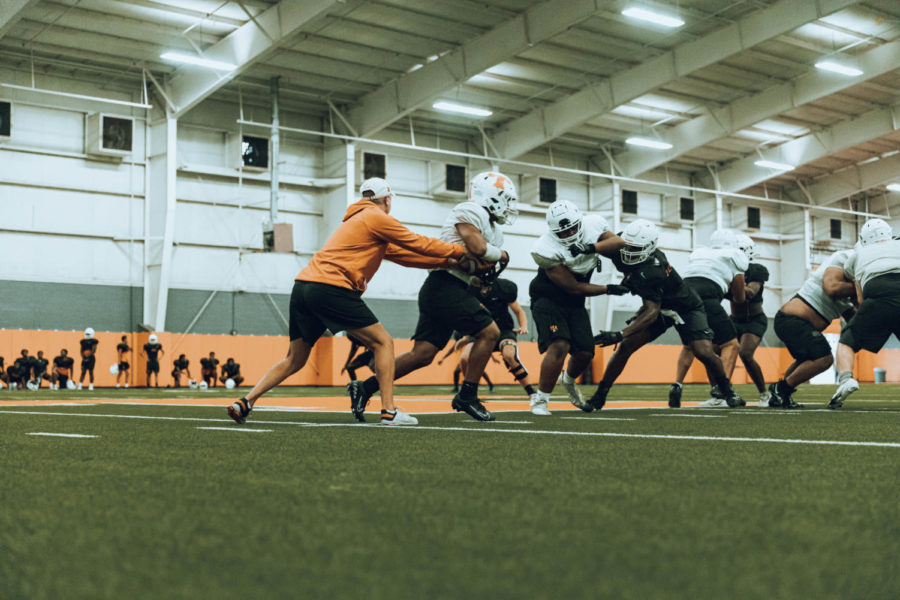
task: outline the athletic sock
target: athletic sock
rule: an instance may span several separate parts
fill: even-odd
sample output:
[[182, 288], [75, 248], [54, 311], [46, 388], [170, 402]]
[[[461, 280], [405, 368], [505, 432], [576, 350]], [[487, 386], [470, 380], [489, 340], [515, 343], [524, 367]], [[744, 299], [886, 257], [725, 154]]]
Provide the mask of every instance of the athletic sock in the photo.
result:
[[679, 387], [677, 388], [682, 388], [683, 386], [683, 384], [678, 382], [674, 382], [672, 385]]
[[852, 371], [843, 371], [845, 372], [841, 372], [838, 376], [838, 383], [841, 384], [850, 379], [852, 379]]
[[477, 394], [478, 384], [467, 381], [463, 381], [459, 395], [463, 398], [468, 399], [472, 399], [477, 398]]
[[380, 415], [381, 415], [381, 419], [385, 419], [391, 421], [395, 418], [397, 413], [396, 408], [394, 411], [390, 411], [383, 409], [382, 408]]
[[379, 390], [379, 385], [377, 380], [375, 376], [372, 376], [363, 382], [363, 388], [368, 397], [372, 395]]
[[536, 388], [531, 384], [525, 386], [525, 390], [527, 395], [531, 396], [537, 392]]
[[575, 383], [575, 378], [571, 377], [566, 370], [564, 370], [561, 377], [561, 382], [564, 384], [570, 384]]
[[733, 392], [732, 386], [729, 379], [724, 376], [720, 378], [717, 378], [716, 383], [722, 393], [727, 395]]
[[776, 383], [779, 393], [785, 393], [789, 395], [793, 394], [796, 390], [796, 389], [787, 384], [786, 379], [783, 379]]

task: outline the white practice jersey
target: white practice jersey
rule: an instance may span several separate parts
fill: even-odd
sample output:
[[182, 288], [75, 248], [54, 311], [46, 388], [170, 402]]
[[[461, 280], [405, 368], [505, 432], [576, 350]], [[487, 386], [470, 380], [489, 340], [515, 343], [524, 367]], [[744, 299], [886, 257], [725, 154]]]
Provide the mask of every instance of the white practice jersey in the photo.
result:
[[[576, 257], [572, 256], [568, 248], [560, 242], [557, 236], [551, 232], [546, 232], [533, 245], [531, 251], [532, 256], [539, 268], [546, 269], [562, 264], [566, 266], [577, 275], [584, 275], [589, 273], [597, 266], [598, 254], [583, 254]], [[606, 219], [599, 215], [584, 215], [582, 222], [582, 239], [591, 242], [596, 242], [603, 233], [611, 230]]]
[[828, 321], [836, 319], [853, 305], [849, 298], [836, 299], [825, 293], [823, 286], [823, 279], [825, 271], [832, 267], [843, 269], [849, 257], [853, 254], [853, 250], [843, 250], [832, 253], [805, 281], [796, 293], [823, 317]]
[[[485, 208], [472, 202], [464, 202], [455, 206], [446, 218], [439, 235], [439, 240], [465, 246], [463, 241], [456, 228], [458, 223], [467, 223], [475, 226], [482, 234], [486, 242], [502, 249], [503, 235], [496, 223], [491, 223], [489, 214]], [[469, 284], [473, 277], [455, 269], [446, 269], [452, 274]]]
[[749, 260], [744, 252], [736, 248], [698, 248], [691, 253], [688, 266], [681, 274], [683, 278], [694, 277], [701, 277], [715, 282], [721, 289], [723, 294], [726, 294], [735, 276], [745, 272], [749, 266]]
[[844, 269], [849, 277], [859, 282], [862, 289], [872, 278], [889, 273], [900, 273], [900, 240], [889, 240], [859, 247], [847, 260]]

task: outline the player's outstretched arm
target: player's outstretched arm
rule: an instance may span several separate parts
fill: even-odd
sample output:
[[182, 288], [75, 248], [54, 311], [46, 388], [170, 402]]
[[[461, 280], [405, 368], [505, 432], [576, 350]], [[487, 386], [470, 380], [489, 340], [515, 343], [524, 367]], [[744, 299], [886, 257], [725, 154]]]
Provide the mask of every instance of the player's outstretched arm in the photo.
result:
[[576, 280], [571, 270], [564, 265], [560, 264], [549, 268], [544, 268], [545, 272], [554, 284], [559, 287], [568, 294], [586, 296], [594, 296], [606, 294], [621, 295], [629, 291], [624, 286], [614, 285], [598, 285]]
[[740, 305], [744, 304], [747, 300], [745, 278], [743, 273], [739, 273], [732, 279], [730, 286], [731, 298], [734, 303]]
[[575, 244], [569, 247], [570, 255], [577, 256], [581, 254], [589, 254], [598, 253], [608, 258], [612, 258], [619, 250], [625, 246], [625, 242], [618, 236], [610, 231], [606, 231], [600, 236], [596, 242], [584, 242]]
[[393, 217], [379, 211], [372, 211], [372, 215], [366, 223], [376, 238], [416, 254], [443, 259], [452, 258], [458, 258], [463, 255], [464, 251], [459, 245], [414, 233]]
[[835, 267], [828, 267], [823, 275], [822, 282], [822, 287], [824, 292], [833, 298], [854, 298], [856, 294], [856, 287], [855, 283], [847, 278], [845, 273], [841, 268]]

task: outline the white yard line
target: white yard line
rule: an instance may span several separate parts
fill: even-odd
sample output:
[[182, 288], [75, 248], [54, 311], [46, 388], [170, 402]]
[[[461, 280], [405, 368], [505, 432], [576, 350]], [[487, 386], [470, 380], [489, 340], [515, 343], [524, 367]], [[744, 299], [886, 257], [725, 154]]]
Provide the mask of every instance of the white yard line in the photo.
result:
[[274, 430], [266, 429], [255, 429], [251, 428], [239, 427], [231, 426], [233, 427], [196, 427], [196, 429], [201, 430], [233, 431], [240, 432], [260, 433], [265, 432], [271, 432]]
[[[871, 447], [900, 448], [900, 442], [881, 442], [830, 440], [809, 440], [789, 438], [763, 438], [720, 436], [650, 434], [604, 432], [584, 432], [518, 429], [507, 429], [484, 427], [408, 426], [384, 428], [377, 424], [368, 425], [356, 423], [318, 423], [283, 421], [254, 421], [254, 425], [289, 425], [309, 427], [342, 427], [425, 430], [442, 431], [490, 432], [542, 435], [651, 439], [672, 440], [774, 443]], [[228, 419], [216, 419], [185, 417], [175, 417], [81, 413], [57, 413], [30, 411], [0, 410], [4, 414], [16, 414], [81, 417], [138, 419], [228, 423]]]
[[62, 437], [69, 438], [95, 438], [100, 437], [95, 435], [79, 434], [53, 433], [45, 432], [30, 432], [25, 435], [40, 436]]
[[726, 418], [726, 415], [710, 415], [688, 414], [683, 414], [670, 413], [666, 414], [652, 414], [648, 416], [655, 417], [668, 417], [691, 418]]
[[576, 417], [560, 417], [560, 419], [577, 420], [605, 421], [635, 421], [635, 418], [625, 418], [603, 417], [595, 417], [580, 416]]

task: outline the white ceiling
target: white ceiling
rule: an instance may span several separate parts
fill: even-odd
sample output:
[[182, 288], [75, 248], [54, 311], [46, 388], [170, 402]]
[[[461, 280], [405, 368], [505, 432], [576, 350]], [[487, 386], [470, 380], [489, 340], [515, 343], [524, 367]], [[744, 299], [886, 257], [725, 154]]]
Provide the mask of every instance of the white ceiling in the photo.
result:
[[[698, 185], [767, 194], [780, 187], [788, 195], [828, 204], [855, 194], [883, 194], [884, 183], [900, 179], [900, 131], [900, 3], [896, 0], [294, 0], [135, 0], [0, 0], [0, 67], [102, 80], [109, 86], [135, 86], [145, 66], [167, 90], [176, 111], [184, 112], [209, 96], [236, 98], [237, 91], [258, 90], [259, 102], [267, 101], [268, 79], [279, 75], [283, 107], [332, 121], [346, 131], [373, 137], [393, 127], [466, 138], [481, 149], [483, 128], [490, 151], [504, 158], [557, 153], [579, 156], [606, 170], [610, 156], [621, 173], [636, 177], [655, 169], [691, 174]], [[159, 55], [170, 50], [209, 56], [240, 65], [225, 79], [207, 69], [168, 64]], [[669, 30], [623, 16], [622, 9], [635, 5], [676, 14], [686, 25]], [[491, 109], [492, 115], [481, 120], [439, 112], [431, 107], [437, 98]], [[850, 78], [814, 68], [824, 58], [858, 66], [864, 74]], [[624, 144], [629, 136], [651, 137], [674, 144], [670, 151], [646, 150]], [[760, 157], [797, 166], [783, 175], [754, 165]]]

